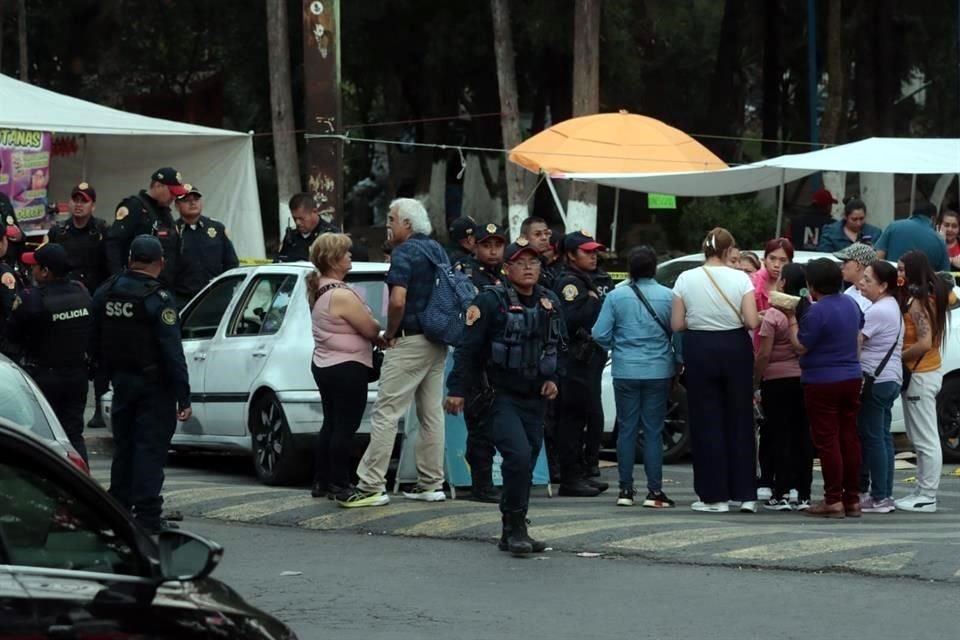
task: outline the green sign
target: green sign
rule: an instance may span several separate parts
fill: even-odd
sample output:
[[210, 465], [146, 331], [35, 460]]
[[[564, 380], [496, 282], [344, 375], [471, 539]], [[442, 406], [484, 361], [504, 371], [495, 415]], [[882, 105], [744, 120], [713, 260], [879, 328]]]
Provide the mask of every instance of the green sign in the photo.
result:
[[648, 209], [676, 209], [676, 196], [672, 195], [649, 193], [648, 196]]

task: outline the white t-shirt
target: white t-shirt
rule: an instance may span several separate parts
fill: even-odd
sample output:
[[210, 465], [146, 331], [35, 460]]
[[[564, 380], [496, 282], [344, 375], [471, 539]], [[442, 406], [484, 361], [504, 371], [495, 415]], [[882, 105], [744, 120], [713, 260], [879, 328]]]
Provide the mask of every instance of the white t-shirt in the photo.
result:
[[[687, 329], [703, 331], [722, 331], [743, 328], [743, 322], [739, 314], [744, 296], [755, 291], [750, 279], [744, 272], [725, 266], [707, 266], [685, 271], [677, 278], [674, 288], [674, 294], [684, 300]], [[711, 276], [731, 304], [727, 303], [712, 283], [704, 270], [709, 270]], [[737, 313], [731, 306], [736, 307]]]
[[873, 303], [863, 295], [855, 285], [852, 285], [844, 291], [844, 294], [849, 296], [855, 300], [864, 314], [871, 307]]

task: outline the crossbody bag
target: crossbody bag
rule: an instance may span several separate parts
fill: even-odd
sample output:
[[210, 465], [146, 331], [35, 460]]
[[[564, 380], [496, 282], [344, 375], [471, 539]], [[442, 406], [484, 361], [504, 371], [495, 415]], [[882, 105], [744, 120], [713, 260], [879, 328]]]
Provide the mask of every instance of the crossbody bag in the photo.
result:
[[666, 335], [668, 339], [672, 338], [672, 333], [655, 312], [652, 306], [644, 295], [634, 283], [630, 283], [629, 287], [630, 287], [642, 304], [660, 327]]
[[715, 280], [706, 267], [701, 267], [715, 289], [740, 321], [743, 325], [743, 317], [739, 309], [735, 306], [732, 303]]
[[[369, 376], [368, 381], [373, 382], [379, 380], [381, 373], [384, 356], [383, 351], [375, 346], [372, 346], [372, 367], [369, 372]], [[334, 282], [323, 286], [317, 291], [316, 300], [318, 300], [324, 295], [330, 291], [337, 288], [348, 289], [357, 296], [356, 292], [344, 283], [340, 282]]]
[[863, 382], [861, 392], [861, 399], [869, 397], [872, 392], [872, 388], [875, 382], [886, 366], [892, 356], [892, 354], [898, 345], [904, 323], [902, 319], [897, 336], [892, 345], [872, 375], [867, 373], [863, 373]]

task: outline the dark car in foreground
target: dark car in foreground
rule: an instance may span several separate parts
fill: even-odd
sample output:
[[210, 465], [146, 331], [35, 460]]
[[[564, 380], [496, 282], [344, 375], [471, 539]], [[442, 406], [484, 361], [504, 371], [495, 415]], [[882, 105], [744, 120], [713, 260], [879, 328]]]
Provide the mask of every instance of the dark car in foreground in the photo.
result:
[[228, 586], [209, 577], [224, 553], [218, 544], [184, 531], [167, 531], [152, 539], [96, 482], [63, 459], [32, 434], [0, 418], [0, 638], [142, 638], [171, 639], [222, 638], [283, 640], [296, 638], [285, 624], [248, 604]]

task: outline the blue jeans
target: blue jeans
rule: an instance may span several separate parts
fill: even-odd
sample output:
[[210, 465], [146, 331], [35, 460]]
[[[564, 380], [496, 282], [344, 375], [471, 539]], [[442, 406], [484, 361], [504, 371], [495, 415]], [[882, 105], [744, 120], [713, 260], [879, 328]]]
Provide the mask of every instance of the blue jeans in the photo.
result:
[[864, 470], [870, 474], [870, 496], [876, 500], [892, 497], [893, 486], [894, 456], [893, 438], [891, 433], [892, 407], [900, 392], [900, 384], [892, 381], [873, 384], [871, 393], [863, 397], [858, 417], [858, 431], [860, 438]]
[[493, 404], [483, 423], [491, 439], [502, 457], [501, 470], [503, 482], [500, 509], [504, 514], [520, 511], [527, 512], [533, 472], [543, 441], [543, 431], [546, 402], [542, 396], [520, 397], [497, 389]]
[[633, 472], [638, 434], [642, 426], [644, 437], [644, 467], [649, 491], [656, 492], [662, 490], [662, 435], [672, 378], [643, 380], [633, 379], [614, 379], [614, 387], [618, 424], [617, 456], [620, 485], [633, 485]]

